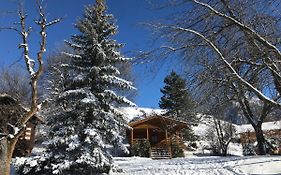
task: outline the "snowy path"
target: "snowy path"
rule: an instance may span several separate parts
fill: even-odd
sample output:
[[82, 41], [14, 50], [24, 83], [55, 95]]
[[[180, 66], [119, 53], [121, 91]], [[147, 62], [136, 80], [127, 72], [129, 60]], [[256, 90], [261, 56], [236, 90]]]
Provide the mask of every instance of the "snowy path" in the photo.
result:
[[281, 175], [281, 156], [245, 157], [215, 157], [197, 157], [179, 158], [167, 160], [153, 160], [148, 158], [132, 157], [122, 157], [115, 158], [115, 163], [125, 172], [121, 173], [110, 173], [113, 175], [232, 175], [236, 174], [240, 175], [245, 174], [258, 174], [277, 175]]

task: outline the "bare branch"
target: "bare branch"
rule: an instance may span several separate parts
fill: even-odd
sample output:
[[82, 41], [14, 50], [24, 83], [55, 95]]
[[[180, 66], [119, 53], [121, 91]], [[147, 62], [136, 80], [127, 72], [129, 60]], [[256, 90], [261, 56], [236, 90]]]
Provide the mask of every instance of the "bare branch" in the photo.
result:
[[23, 48], [23, 52], [25, 61], [28, 71], [31, 76], [33, 76], [35, 72], [34, 69], [35, 62], [34, 60], [30, 58], [29, 53], [28, 39], [29, 33], [30, 30], [26, 30], [26, 23], [25, 25], [26, 19], [26, 15], [23, 9], [22, 8], [19, 12], [20, 21], [21, 31], [19, 32], [22, 40], [22, 42], [19, 47], [19, 48]]
[[52, 21], [47, 23], [46, 26], [46, 27], [51, 26], [60, 22], [61, 22], [61, 18], [57, 18], [59, 19], [56, 19]]
[[21, 32], [21, 31], [14, 27], [0, 27], [0, 31], [3, 30], [12, 30], [18, 33], [19, 35]]
[[226, 19], [227, 19], [235, 24], [243, 30], [247, 32], [256, 38], [256, 39], [267, 47], [275, 52], [278, 59], [281, 60], [281, 53], [279, 49], [263, 37], [255, 31], [241, 22], [240, 22], [232, 17], [231, 17], [216, 10], [214, 8], [207, 4], [202, 2], [200, 2], [196, 0], [192, 0], [193, 2], [206, 8], [213, 12], [213, 13]]
[[177, 30], [183, 31], [187, 32], [192, 33], [198, 36], [207, 42], [212, 49], [216, 52], [220, 59], [224, 62], [228, 69], [232, 74], [235, 77], [244, 85], [250, 89], [256, 94], [259, 99], [265, 102], [267, 102], [279, 108], [281, 108], [281, 104], [278, 103], [274, 101], [266, 96], [256, 88], [247, 81], [241, 77], [231, 65], [225, 58], [223, 55], [213, 42], [208, 39], [202, 34], [196, 31], [179, 27], [171, 27]]

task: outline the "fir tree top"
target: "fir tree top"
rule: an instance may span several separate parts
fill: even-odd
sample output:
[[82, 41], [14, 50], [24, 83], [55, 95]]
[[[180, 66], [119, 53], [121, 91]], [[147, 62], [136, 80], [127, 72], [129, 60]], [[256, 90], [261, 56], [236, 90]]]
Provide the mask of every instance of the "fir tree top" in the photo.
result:
[[185, 79], [184, 79], [174, 71], [172, 71], [170, 75], [167, 76], [164, 80], [165, 86], [160, 90], [163, 94], [163, 95], [160, 100], [159, 104], [160, 108], [165, 109], [167, 110], [166, 116], [167, 115], [170, 117], [179, 119], [184, 120], [188, 120], [192, 117], [192, 113], [193, 107], [194, 107], [193, 102], [190, 96], [187, 88]]

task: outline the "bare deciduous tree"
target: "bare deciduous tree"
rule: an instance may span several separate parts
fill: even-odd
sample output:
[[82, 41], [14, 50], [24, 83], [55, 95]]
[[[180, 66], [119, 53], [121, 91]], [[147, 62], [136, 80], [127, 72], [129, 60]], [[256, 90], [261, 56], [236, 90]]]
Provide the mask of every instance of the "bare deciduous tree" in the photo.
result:
[[7, 94], [16, 99], [21, 103], [24, 104], [28, 104], [28, 98], [30, 98], [30, 91], [28, 81], [28, 79], [21, 69], [17, 67], [3, 67], [1, 71], [0, 69], [0, 93], [2, 93]]
[[220, 154], [224, 156], [227, 156], [228, 152], [228, 147], [231, 141], [234, 139], [235, 135], [235, 130], [234, 126], [230, 123], [219, 120], [215, 118], [213, 118], [213, 120], [208, 130], [207, 137], [211, 142], [211, 146], [214, 153]]
[[28, 27], [26, 23], [26, 18], [27, 16], [22, 6], [18, 13], [20, 19], [19, 26], [2, 28], [0, 29], [6, 29], [16, 31], [19, 35], [22, 41], [19, 46], [23, 51], [24, 59], [28, 73], [29, 73], [31, 90], [31, 98], [30, 107], [27, 113], [23, 114], [17, 121], [16, 125], [12, 126], [15, 130], [11, 133], [3, 133], [1, 139], [1, 156], [5, 161], [5, 165], [0, 165], [3, 175], [10, 175], [10, 165], [12, 158], [13, 152], [18, 139], [24, 129], [27, 122], [34, 114], [40, 110], [40, 105], [38, 102], [38, 88], [37, 90], [38, 81], [43, 72], [43, 55], [46, 51], [46, 39], [47, 37], [46, 32], [47, 28], [61, 21], [57, 19], [50, 22], [47, 22], [45, 13], [41, 3], [37, 0], [37, 4], [39, 15], [39, 19], [34, 22], [38, 25], [40, 29], [40, 47], [38, 53], [37, 51], [37, 56], [36, 61], [32, 58], [29, 52], [29, 47], [28, 38], [31, 31], [31, 27]]
[[[166, 39], [167, 44], [158, 49], [153, 52], [163, 57], [175, 52], [180, 53], [180, 57], [185, 57], [188, 63], [192, 65], [193, 77], [196, 82], [196, 90], [210, 99], [215, 94], [224, 95], [226, 101], [235, 101], [239, 103], [244, 115], [255, 130], [258, 144], [259, 154], [265, 154], [265, 141], [261, 127], [264, 121], [274, 108], [281, 109], [280, 93], [281, 95], [281, 80], [280, 63], [281, 53], [279, 49], [280, 45], [281, 33], [279, 28], [281, 17], [277, 10], [279, 2], [273, 0], [267, 1], [263, 0], [255, 1], [235, 1], [225, 0], [199, 1], [197, 0], [183, 1], [178, 0], [176, 4], [181, 4], [181, 9], [185, 4], [187, 10], [176, 17], [174, 21], [167, 24], [149, 24]], [[261, 103], [262, 109], [258, 114], [254, 114], [250, 101], [254, 99]]]

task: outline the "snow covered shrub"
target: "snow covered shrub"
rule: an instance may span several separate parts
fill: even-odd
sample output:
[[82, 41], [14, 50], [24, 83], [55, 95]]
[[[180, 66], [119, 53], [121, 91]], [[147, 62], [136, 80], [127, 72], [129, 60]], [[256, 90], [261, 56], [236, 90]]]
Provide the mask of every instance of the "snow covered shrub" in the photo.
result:
[[267, 153], [272, 154], [278, 154], [279, 152], [279, 150], [280, 140], [272, 138], [268, 138], [267, 140], [266, 138], [266, 149]]
[[186, 141], [193, 142], [199, 139], [199, 136], [195, 135], [194, 132], [191, 127], [189, 127], [187, 128], [182, 130], [183, 136], [183, 140]]
[[172, 142], [171, 144], [171, 148], [172, 156], [173, 158], [180, 157], [184, 157], [184, 152], [182, 148], [176, 143]]
[[208, 140], [211, 147], [212, 151], [214, 155], [218, 155], [227, 156], [228, 154], [228, 147], [229, 145], [235, 137], [238, 137], [235, 134], [235, 128], [232, 124], [216, 118], [213, 118], [213, 121], [210, 122], [210, 126], [208, 127], [208, 131], [205, 136], [207, 140]]
[[256, 146], [252, 143], [245, 143], [247, 144], [243, 144], [243, 155], [245, 156], [256, 155]]
[[221, 153], [222, 155], [220, 146], [219, 142], [215, 141], [214, 142], [210, 142], [210, 148], [212, 152], [212, 155], [221, 155]]
[[197, 149], [198, 147], [196, 142], [191, 142], [188, 146], [192, 148]]
[[197, 143], [194, 141], [190, 142], [185, 142], [186, 148], [186, 150], [190, 151], [194, 151], [198, 149]]
[[134, 156], [141, 156], [139, 155], [140, 149], [139, 151], [140, 147], [140, 146], [138, 142], [134, 142], [136, 143], [131, 144], [131, 155]]
[[145, 157], [149, 157], [150, 155], [150, 151], [151, 147], [149, 141], [147, 140], [140, 140], [136, 142], [137, 143], [132, 144], [131, 153], [131, 155], [136, 156]]

